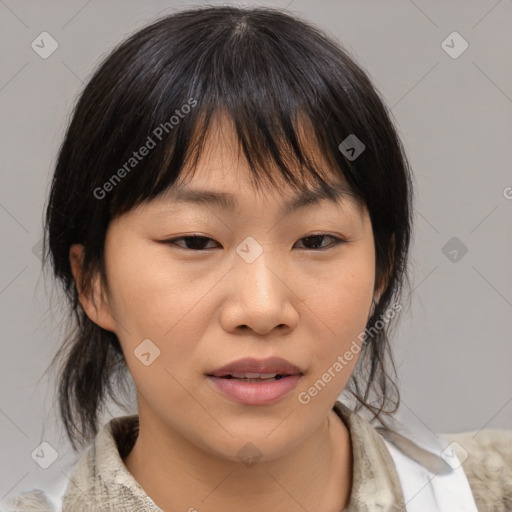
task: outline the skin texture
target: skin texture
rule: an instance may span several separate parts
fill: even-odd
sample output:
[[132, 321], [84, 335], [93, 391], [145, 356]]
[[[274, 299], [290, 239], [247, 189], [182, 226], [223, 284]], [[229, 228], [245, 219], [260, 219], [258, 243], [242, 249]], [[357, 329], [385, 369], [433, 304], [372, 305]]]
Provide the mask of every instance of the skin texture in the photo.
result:
[[[357, 365], [358, 354], [305, 406], [298, 401], [298, 394], [312, 386], [355, 341], [366, 325], [375, 289], [375, 254], [372, 228], [367, 209], [350, 198], [336, 204], [326, 199], [284, 216], [280, 213], [283, 203], [296, 195], [287, 185], [260, 193], [250, 186], [248, 164], [239, 156], [231, 125], [220, 117], [191, 179], [185, 172], [181, 177], [188, 187], [234, 193], [239, 203], [234, 213], [208, 206], [178, 203], [168, 196], [136, 208], [112, 221], [106, 234], [105, 253], [108, 290], [96, 279], [90, 292], [79, 297], [91, 321], [117, 334], [137, 390], [140, 430], [138, 441], [124, 463], [147, 493], [164, 510], [233, 511], [339, 511], [349, 502], [353, 464], [349, 431], [331, 408]], [[277, 355], [303, 368], [304, 374], [297, 388], [274, 405], [248, 406], [235, 403], [222, 395], [207, 380], [205, 373], [244, 357], [264, 358]], [[133, 354], [138, 345], [148, 337], [162, 351], [148, 367]], [[248, 263], [234, 250], [250, 235], [264, 250], [254, 262]], [[256, 446], [262, 456], [256, 464], [247, 467], [236, 454], [249, 442]], [[199, 251], [182, 239], [171, 245], [161, 241], [192, 235], [208, 237]], [[305, 237], [320, 233], [347, 238], [348, 242], [334, 246], [329, 237], [308, 243]], [[76, 280], [83, 246], [71, 246], [70, 259]], [[310, 154], [328, 166], [313, 146]]]

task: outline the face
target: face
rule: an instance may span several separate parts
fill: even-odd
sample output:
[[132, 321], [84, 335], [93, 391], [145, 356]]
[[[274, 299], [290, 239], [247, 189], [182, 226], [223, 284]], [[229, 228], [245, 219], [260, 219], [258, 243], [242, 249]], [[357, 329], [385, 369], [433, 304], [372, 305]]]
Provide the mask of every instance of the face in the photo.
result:
[[[109, 286], [107, 300], [95, 307], [87, 297], [80, 298], [91, 320], [117, 334], [138, 393], [139, 415], [163, 428], [212, 455], [238, 461], [240, 449], [250, 442], [264, 459], [271, 460], [291, 450], [319, 429], [348, 380], [357, 362], [360, 345], [359, 335], [364, 332], [374, 292], [375, 278], [375, 253], [371, 224], [367, 210], [346, 196], [335, 203], [326, 198], [283, 214], [283, 208], [297, 193], [285, 186], [258, 193], [250, 186], [248, 165], [240, 159], [228, 124], [212, 132], [193, 176], [183, 175], [183, 186], [188, 192], [199, 189], [230, 194], [236, 202], [232, 209], [207, 202], [180, 202], [174, 192], [130, 211], [110, 223], [105, 242], [106, 272]], [[288, 393], [266, 401], [256, 392], [248, 404], [225, 394], [207, 374], [243, 358], [265, 359], [278, 356], [299, 368], [301, 373]], [[71, 254], [76, 255], [80, 248], [74, 245]], [[322, 162], [322, 154], [314, 155]]]

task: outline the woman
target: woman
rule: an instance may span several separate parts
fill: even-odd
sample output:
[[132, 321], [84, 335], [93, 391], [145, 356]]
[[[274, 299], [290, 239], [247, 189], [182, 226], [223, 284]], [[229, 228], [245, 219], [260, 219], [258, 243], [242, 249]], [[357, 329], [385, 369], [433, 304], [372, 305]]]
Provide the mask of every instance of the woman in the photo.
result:
[[[323, 512], [377, 510], [481, 511], [511, 510], [512, 432], [496, 431], [430, 437], [408, 429], [393, 417], [400, 403], [388, 338], [389, 326], [403, 308], [402, 289], [406, 282], [413, 193], [408, 162], [386, 107], [368, 77], [342, 48], [310, 24], [270, 8], [203, 7], [168, 15], [133, 35], [107, 57], [82, 92], [60, 151], [47, 208], [45, 253], [67, 294], [77, 325], [53, 361], [61, 360], [60, 409], [73, 449], [93, 441], [53, 497], [58, 510], [191, 511], [274, 510]], [[107, 396], [120, 401], [117, 387], [128, 370], [136, 386], [138, 414], [115, 418], [100, 429], [97, 416]], [[34, 492], [17, 499], [18, 510], [29, 501], [47, 498]], [[337, 400], [343, 391], [355, 398], [354, 409]], [[370, 422], [357, 413], [363, 407], [373, 415]]]

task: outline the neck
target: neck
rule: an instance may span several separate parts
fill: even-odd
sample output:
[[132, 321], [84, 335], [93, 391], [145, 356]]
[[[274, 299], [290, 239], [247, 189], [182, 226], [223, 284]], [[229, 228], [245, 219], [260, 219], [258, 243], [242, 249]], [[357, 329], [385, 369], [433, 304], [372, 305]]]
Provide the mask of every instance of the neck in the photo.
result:
[[348, 504], [352, 482], [352, 452], [349, 432], [345, 425], [332, 409], [314, 433], [291, 451], [276, 459], [247, 466], [241, 463], [219, 458], [191, 443], [183, 436], [146, 414], [142, 414], [139, 405], [139, 435], [132, 450], [124, 461], [127, 468], [144, 490], [163, 511], [198, 509], [202, 512], [222, 510], [228, 512], [243, 509], [248, 512], [264, 510], [271, 512], [314, 510], [320, 512], [339, 512]]

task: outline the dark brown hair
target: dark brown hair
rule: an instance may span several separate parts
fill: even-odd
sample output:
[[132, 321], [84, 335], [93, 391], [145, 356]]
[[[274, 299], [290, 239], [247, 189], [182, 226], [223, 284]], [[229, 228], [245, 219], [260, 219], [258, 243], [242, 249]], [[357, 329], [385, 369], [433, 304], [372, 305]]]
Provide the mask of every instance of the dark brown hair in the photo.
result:
[[[97, 271], [105, 284], [104, 247], [105, 233], [112, 219], [170, 189], [193, 154], [197, 163], [212, 116], [225, 111], [234, 122], [238, 140], [248, 161], [256, 184], [279, 177], [300, 190], [306, 185], [289, 166], [290, 156], [317, 182], [329, 187], [299, 144], [298, 118], [307, 120], [307, 129], [354, 195], [368, 208], [373, 228], [376, 256], [376, 281], [386, 286], [369, 319], [359, 361], [346, 389], [357, 399], [357, 410], [364, 405], [380, 422], [399, 407], [399, 391], [393, 380], [396, 375], [388, 340], [390, 323], [379, 329], [374, 327], [394, 301], [398, 301], [407, 278], [406, 268], [411, 232], [412, 187], [409, 166], [389, 111], [365, 72], [335, 40], [307, 22], [278, 9], [207, 6], [177, 12], [160, 19], [129, 37], [105, 58], [80, 94], [59, 152], [48, 201], [45, 220], [44, 264], [51, 260], [52, 271], [63, 287], [74, 324], [50, 365], [60, 362], [58, 395], [61, 419], [74, 449], [91, 441], [98, 431], [98, 415], [108, 396], [120, 405], [118, 390], [128, 369], [117, 336], [92, 322], [81, 307], [68, 253], [72, 244], [81, 243], [85, 248], [80, 286], [86, 291]], [[364, 144], [364, 151], [356, 158], [339, 147], [351, 134]], [[149, 144], [150, 137], [156, 145], [138, 162], [130, 160], [137, 149]]]

